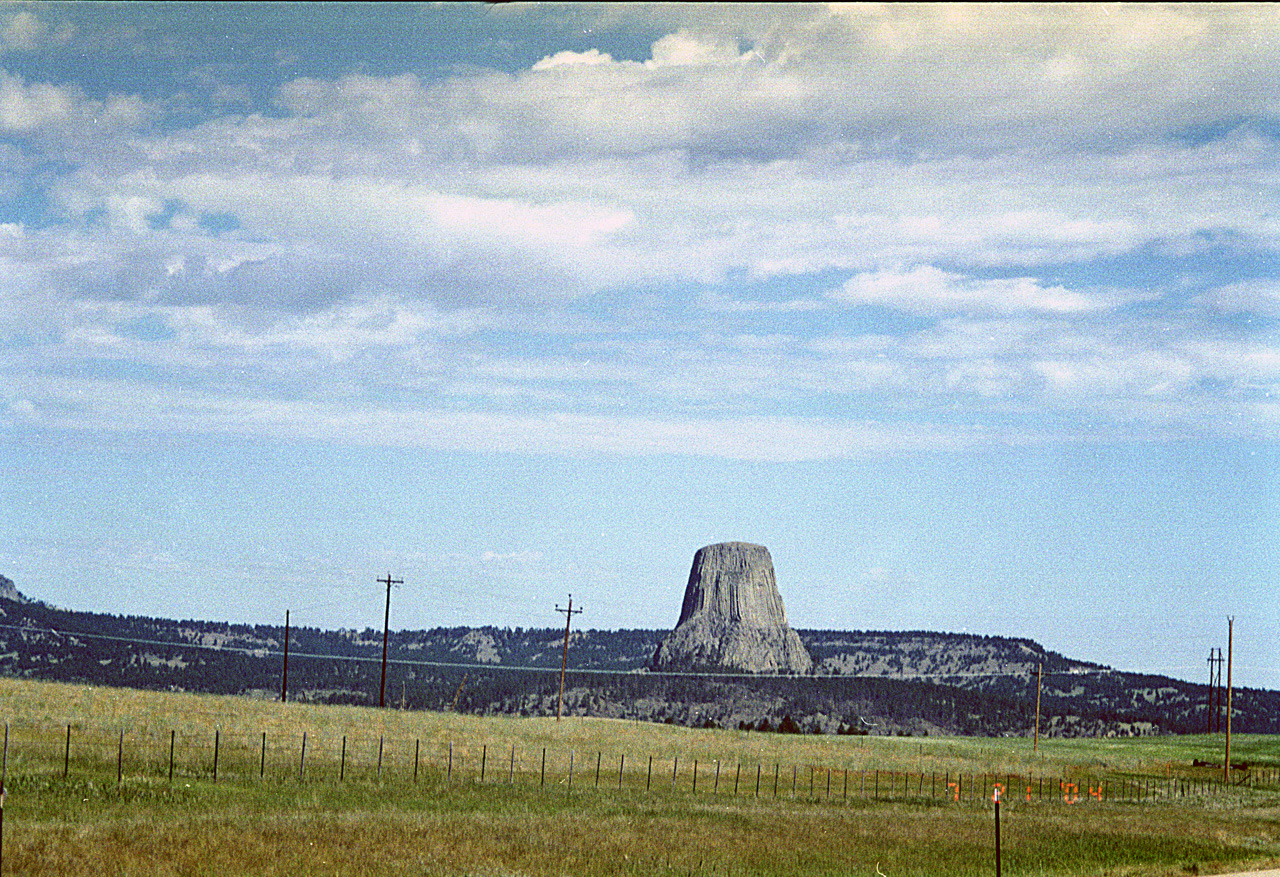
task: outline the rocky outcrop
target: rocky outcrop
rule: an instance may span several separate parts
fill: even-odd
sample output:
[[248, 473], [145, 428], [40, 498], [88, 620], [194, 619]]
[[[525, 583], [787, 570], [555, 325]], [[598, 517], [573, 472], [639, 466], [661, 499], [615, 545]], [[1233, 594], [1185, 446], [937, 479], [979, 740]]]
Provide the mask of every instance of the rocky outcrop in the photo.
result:
[[0, 575], [0, 599], [8, 600], [19, 603], [28, 604], [34, 602], [19, 591], [11, 580], [4, 576]]
[[651, 667], [657, 670], [731, 671], [753, 673], [809, 673], [814, 664], [796, 632], [788, 625], [782, 600], [777, 588], [771, 557], [766, 547], [742, 542], [727, 542], [707, 546], [696, 551], [687, 585], [680, 619], [675, 629], [666, 637], [655, 652]]

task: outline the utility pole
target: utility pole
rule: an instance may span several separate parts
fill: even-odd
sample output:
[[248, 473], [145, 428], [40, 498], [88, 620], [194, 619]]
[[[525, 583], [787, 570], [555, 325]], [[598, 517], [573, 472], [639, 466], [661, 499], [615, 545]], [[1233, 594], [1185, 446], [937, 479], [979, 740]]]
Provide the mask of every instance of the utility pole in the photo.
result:
[[289, 610], [286, 610], [286, 615], [284, 633], [283, 658], [282, 684], [281, 691], [281, 704], [287, 701], [288, 676], [289, 634], [290, 633]]
[[1215, 733], [1222, 730], [1221, 725], [1222, 700], [1221, 691], [1222, 686], [1221, 667], [1224, 660], [1220, 648], [1211, 648], [1209, 659], [1210, 682], [1209, 697], [1209, 733]]
[[1043, 661], [1038, 664], [1037, 677], [1037, 692], [1036, 707], [1035, 734], [1033, 746], [1033, 752], [1038, 752], [1038, 743], [1041, 707], [1041, 686]]
[[1211, 647], [1208, 659], [1209, 679], [1207, 691], [1207, 698], [1206, 713], [1208, 720], [1207, 734], [1213, 734], [1213, 715], [1212, 711], [1213, 707], [1213, 650]]
[[1232, 675], [1233, 627], [1234, 617], [1228, 616], [1229, 630], [1227, 666], [1228, 675], [1227, 690], [1226, 731], [1226, 739], [1224, 765], [1224, 781], [1229, 783], [1231, 766], [1230, 762], [1231, 756], [1232, 708]]
[[582, 609], [573, 610], [572, 597], [570, 593], [568, 601], [568, 608], [560, 608], [557, 604], [556, 611], [566, 613], [566, 625], [562, 661], [556, 719], [558, 723], [561, 719], [564, 686], [567, 663], [567, 652], [571, 619], [574, 614], [580, 614]]
[[379, 706], [383, 707], [385, 703], [385, 693], [389, 624], [389, 609], [392, 584], [403, 584], [403, 580], [395, 580], [388, 571], [386, 578], [377, 580], [380, 584], [386, 584], [386, 606], [384, 614], [384, 637], [382, 655], [381, 677]]

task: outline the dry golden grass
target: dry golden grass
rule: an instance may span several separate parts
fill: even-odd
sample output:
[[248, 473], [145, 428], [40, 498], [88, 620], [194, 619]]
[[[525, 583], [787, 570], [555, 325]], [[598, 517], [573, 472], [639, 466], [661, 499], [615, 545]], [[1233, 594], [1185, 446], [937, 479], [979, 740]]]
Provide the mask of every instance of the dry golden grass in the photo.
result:
[[[1034, 754], [1029, 740], [809, 737], [701, 730], [594, 719], [510, 719], [320, 706], [0, 680], [0, 717], [10, 722], [9, 800], [5, 812], [4, 873], [43, 875], [563, 875], [875, 875], [979, 875], [993, 872], [991, 807], [922, 801], [889, 803], [825, 793], [825, 770], [996, 773], [1173, 773], [1170, 763], [1214, 756], [1214, 740], [1044, 741]], [[1254, 791], [1157, 803], [1006, 804], [1004, 815], [1004, 871], [1011, 875], [1173, 875], [1280, 862], [1280, 814], [1275, 793]], [[1271, 739], [1242, 737], [1239, 750], [1280, 759]], [[116, 755], [122, 731], [127, 745], [123, 779], [116, 780]], [[74, 739], [69, 775], [63, 779], [66, 726]], [[218, 783], [213, 782], [211, 756], [215, 729], [220, 745]], [[309, 742], [304, 777], [297, 779], [302, 733]], [[173, 784], [166, 777], [171, 732], [177, 765]], [[268, 740], [266, 779], [260, 779], [263, 733]], [[771, 794], [774, 764], [783, 780], [780, 796]], [[626, 755], [625, 787], [617, 788], [617, 765]], [[754, 797], [757, 765], [766, 779], [762, 796]], [[730, 784], [739, 764], [745, 767], [737, 797]], [[568, 752], [576, 758], [573, 790], [568, 787]], [[691, 766], [699, 762], [698, 794], [691, 794]], [[549, 752], [546, 785], [541, 784], [542, 748]], [[376, 772], [378, 741], [383, 744], [383, 773]], [[419, 753], [417, 782], [412, 776], [414, 747]], [[798, 795], [790, 796], [790, 776], [797, 776]], [[806, 779], [818, 777], [812, 798]], [[674, 793], [670, 772], [679, 760]], [[597, 757], [603, 780], [595, 787]]]

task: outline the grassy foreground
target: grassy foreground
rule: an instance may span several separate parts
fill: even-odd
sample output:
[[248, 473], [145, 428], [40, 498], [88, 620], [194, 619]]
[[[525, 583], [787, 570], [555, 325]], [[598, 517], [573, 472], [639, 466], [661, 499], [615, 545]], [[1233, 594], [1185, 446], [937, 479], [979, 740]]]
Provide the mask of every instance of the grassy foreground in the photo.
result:
[[[1, 865], [4, 874], [60, 875], [703, 875], [974, 875], [994, 873], [993, 808], [982, 797], [957, 803], [921, 794], [884, 801], [829, 784], [849, 771], [915, 772], [920, 784], [937, 773], [1041, 775], [1173, 782], [1194, 779], [1192, 759], [1221, 760], [1221, 738], [1194, 737], [1093, 741], [1042, 740], [1036, 753], [1027, 739], [805, 737], [705, 730], [591, 719], [509, 719], [306, 705], [0, 680], [0, 718], [11, 726]], [[1280, 792], [1268, 784], [1182, 796], [1154, 796], [1143, 801], [1009, 801], [1002, 809], [1002, 872], [1011, 875], [1183, 875], [1280, 866]], [[1233, 740], [1233, 757], [1280, 767], [1280, 739], [1244, 736]], [[212, 738], [219, 746], [215, 781]], [[696, 791], [691, 767], [700, 764]]]

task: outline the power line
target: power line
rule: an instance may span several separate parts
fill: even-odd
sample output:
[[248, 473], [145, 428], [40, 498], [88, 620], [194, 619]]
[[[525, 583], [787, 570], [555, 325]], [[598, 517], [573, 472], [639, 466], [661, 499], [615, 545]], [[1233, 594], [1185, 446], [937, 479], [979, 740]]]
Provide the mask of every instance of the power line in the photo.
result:
[[[639, 668], [625, 669], [576, 668], [575, 673], [599, 675], [686, 678], [735, 679], [879, 679], [913, 681], [968, 679], [1034, 678], [1034, 671], [1025, 669], [1005, 672], [955, 672], [882, 674], [862, 673], [807, 675], [780, 673], [748, 673], [721, 671], [659, 671]], [[132, 644], [171, 647], [221, 653], [237, 653], [262, 658], [283, 656], [282, 650], [265, 647], [256, 648], [125, 637], [0, 623], [0, 629], [121, 642]], [[474, 662], [455, 662], [394, 658], [388, 657], [388, 665], [431, 667], [498, 672], [502, 671], [552, 673], [560, 672], [556, 667]], [[290, 649], [290, 657], [363, 663], [380, 663], [379, 657], [300, 652]], [[1067, 670], [1043, 673], [1045, 677], [1075, 678], [1089, 676], [1126, 675], [1150, 675], [1101, 668], [1084, 670]]]

